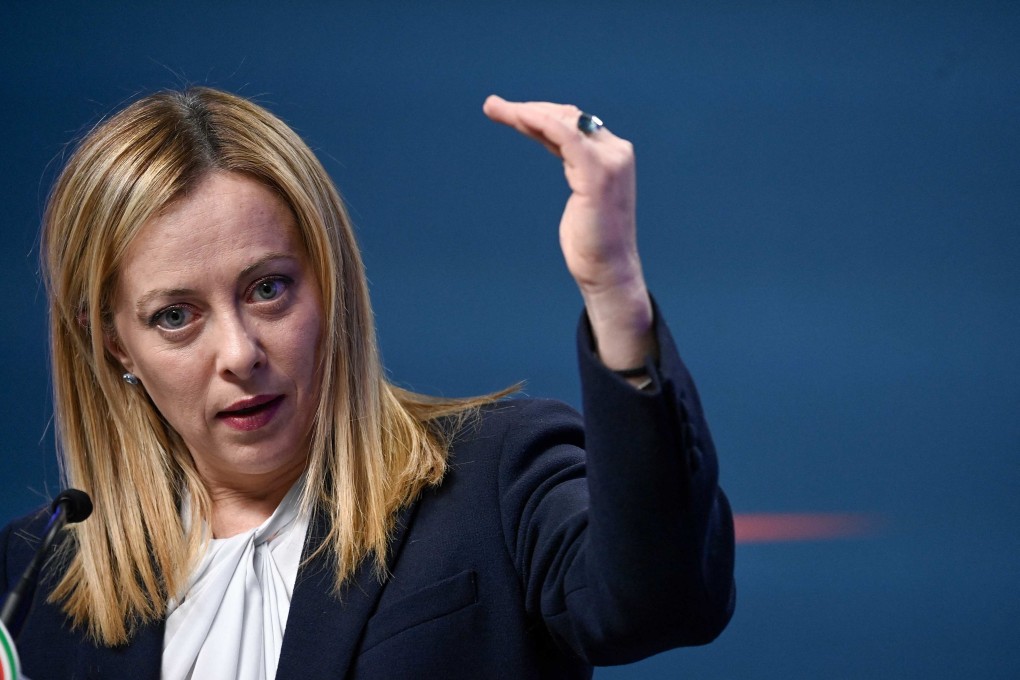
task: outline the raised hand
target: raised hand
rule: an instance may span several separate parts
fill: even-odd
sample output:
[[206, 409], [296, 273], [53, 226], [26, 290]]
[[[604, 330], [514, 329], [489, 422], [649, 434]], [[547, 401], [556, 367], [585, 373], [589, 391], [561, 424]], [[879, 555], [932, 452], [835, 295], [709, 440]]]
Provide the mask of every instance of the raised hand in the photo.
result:
[[604, 127], [589, 133], [582, 132], [577, 125], [582, 112], [576, 106], [539, 102], [510, 102], [494, 95], [486, 99], [483, 110], [490, 119], [507, 125], [542, 144], [562, 161], [566, 178], [571, 191], [560, 224], [560, 243], [567, 266], [582, 294], [596, 339], [600, 358], [609, 368], [617, 370], [641, 366], [646, 356], [655, 353], [654, 339], [651, 333], [652, 310], [642, 271], [636, 240], [636, 184], [633, 146]]

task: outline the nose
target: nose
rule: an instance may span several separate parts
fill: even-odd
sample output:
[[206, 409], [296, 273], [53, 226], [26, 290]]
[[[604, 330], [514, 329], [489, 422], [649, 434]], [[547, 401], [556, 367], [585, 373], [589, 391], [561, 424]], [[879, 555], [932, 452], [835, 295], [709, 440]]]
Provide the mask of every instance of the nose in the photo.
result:
[[256, 324], [239, 314], [222, 315], [218, 325], [217, 370], [220, 375], [231, 376], [244, 380], [250, 378], [258, 368], [266, 363], [266, 355], [258, 335]]

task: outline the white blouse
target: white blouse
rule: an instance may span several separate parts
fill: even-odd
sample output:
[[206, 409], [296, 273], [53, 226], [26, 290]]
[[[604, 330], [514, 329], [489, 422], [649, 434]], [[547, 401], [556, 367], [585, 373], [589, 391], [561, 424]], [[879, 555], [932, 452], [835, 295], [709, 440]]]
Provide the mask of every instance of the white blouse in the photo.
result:
[[219, 680], [272, 680], [275, 676], [309, 517], [298, 513], [303, 477], [291, 489], [271, 516], [257, 528], [229, 538], [211, 540], [207, 551], [190, 579], [186, 592], [179, 600], [171, 600], [166, 622], [162, 660], [162, 679], [167, 680], [189, 680], [193, 678], [215, 678]]

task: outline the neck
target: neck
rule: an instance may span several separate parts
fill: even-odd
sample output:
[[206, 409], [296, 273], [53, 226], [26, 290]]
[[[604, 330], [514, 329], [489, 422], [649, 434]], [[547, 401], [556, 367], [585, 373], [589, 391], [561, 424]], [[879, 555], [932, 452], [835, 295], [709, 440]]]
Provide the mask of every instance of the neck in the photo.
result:
[[304, 461], [299, 465], [287, 470], [277, 471], [270, 474], [248, 476], [243, 479], [235, 479], [228, 483], [205, 479], [212, 504], [212, 514], [208, 521], [214, 538], [227, 538], [258, 527], [270, 517], [304, 470]]

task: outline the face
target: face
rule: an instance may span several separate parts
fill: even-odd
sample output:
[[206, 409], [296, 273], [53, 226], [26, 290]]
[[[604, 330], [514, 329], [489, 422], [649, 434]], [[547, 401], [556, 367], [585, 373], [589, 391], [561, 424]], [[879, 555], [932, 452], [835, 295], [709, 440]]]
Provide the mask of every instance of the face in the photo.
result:
[[273, 191], [245, 176], [213, 171], [193, 191], [145, 224], [129, 247], [118, 277], [114, 308], [115, 336], [107, 339], [108, 349], [140, 382], [163, 416], [184, 440], [202, 477], [212, 486], [239, 487], [266, 477], [296, 477], [303, 468], [318, 395], [317, 362], [321, 325], [320, 291], [298, 234], [292, 213]]

